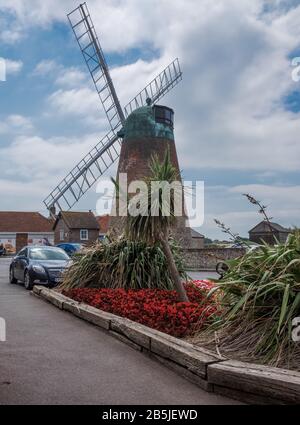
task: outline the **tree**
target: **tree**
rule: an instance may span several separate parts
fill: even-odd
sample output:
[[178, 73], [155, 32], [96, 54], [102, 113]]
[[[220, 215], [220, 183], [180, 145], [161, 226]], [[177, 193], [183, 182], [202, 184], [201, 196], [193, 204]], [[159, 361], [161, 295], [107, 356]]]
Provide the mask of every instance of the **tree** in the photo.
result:
[[[174, 191], [170, 192], [168, 199], [162, 196], [161, 188], [151, 183], [166, 183], [170, 184], [180, 180], [176, 169], [171, 163], [169, 150], [167, 150], [162, 162], [157, 156], [153, 156], [149, 164], [150, 170], [150, 177], [144, 179], [148, 189], [144, 196], [140, 196], [139, 207], [139, 215], [134, 215], [130, 214], [130, 200], [128, 205], [129, 214], [126, 221], [125, 234], [129, 240], [139, 240], [151, 245], [159, 242], [166, 258], [170, 274], [175, 288], [179, 296], [180, 301], [185, 302], [189, 301], [178, 271], [176, 265], [170, 246], [169, 239], [171, 227], [175, 224], [176, 218], [174, 213], [175, 205], [175, 196]], [[156, 214], [152, 214], [155, 210]]]

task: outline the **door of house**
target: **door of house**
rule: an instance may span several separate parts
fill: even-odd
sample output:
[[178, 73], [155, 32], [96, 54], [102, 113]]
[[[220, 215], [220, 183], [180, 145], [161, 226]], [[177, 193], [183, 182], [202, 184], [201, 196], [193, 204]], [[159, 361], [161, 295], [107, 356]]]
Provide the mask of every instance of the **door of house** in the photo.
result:
[[17, 233], [16, 236], [16, 250], [17, 254], [24, 246], [27, 246], [28, 242], [28, 234], [26, 233]]

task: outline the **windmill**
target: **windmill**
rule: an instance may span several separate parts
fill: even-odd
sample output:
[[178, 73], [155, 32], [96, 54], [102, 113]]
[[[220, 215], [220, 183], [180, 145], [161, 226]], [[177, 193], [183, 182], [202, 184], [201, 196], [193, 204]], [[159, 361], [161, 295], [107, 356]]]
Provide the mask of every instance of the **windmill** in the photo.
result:
[[[110, 130], [99, 142], [69, 173], [55, 188], [43, 202], [53, 216], [57, 210], [70, 210], [119, 157], [121, 148], [123, 148], [123, 130], [127, 120], [133, 113], [142, 107], [149, 106], [151, 101], [152, 108], [156, 108], [157, 115], [168, 119], [173, 126], [173, 111], [168, 108], [156, 106], [157, 102], [167, 93], [182, 80], [182, 72], [177, 58], [171, 63], [154, 79], [142, 90], [122, 109], [110, 74], [108, 66], [86, 3], [82, 3], [67, 16], [93, 81], [109, 123]], [[174, 146], [174, 160], [179, 171], [176, 151]], [[127, 152], [121, 152], [121, 159], [129, 156]], [[123, 169], [124, 161], [119, 166], [119, 171]]]

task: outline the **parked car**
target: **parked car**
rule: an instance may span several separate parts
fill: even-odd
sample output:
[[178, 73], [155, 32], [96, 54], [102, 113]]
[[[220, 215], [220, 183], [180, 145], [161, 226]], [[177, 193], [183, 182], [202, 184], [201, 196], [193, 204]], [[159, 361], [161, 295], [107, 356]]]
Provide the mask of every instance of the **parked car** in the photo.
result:
[[0, 256], [2, 256], [6, 255], [6, 250], [4, 246], [2, 245], [4, 244], [0, 244]]
[[78, 243], [59, 243], [61, 244], [57, 244], [56, 246], [62, 249], [70, 256], [71, 256], [79, 252], [83, 249], [83, 245]]
[[71, 263], [71, 260], [65, 251], [57, 247], [41, 246], [27, 246], [22, 249], [13, 259], [10, 265], [9, 274], [9, 279], [11, 284], [17, 283], [19, 281], [23, 282], [26, 289], [31, 290], [35, 284], [42, 284], [53, 287], [60, 283], [62, 279], [62, 274]]

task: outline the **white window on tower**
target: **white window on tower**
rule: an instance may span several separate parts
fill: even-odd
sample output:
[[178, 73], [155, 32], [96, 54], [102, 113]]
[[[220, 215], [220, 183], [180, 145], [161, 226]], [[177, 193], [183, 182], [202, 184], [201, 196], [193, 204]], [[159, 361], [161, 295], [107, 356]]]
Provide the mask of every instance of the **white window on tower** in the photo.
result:
[[65, 234], [63, 229], [61, 229], [60, 232], [60, 241], [64, 241]]
[[81, 229], [80, 232], [80, 240], [85, 241], [87, 241], [89, 239], [88, 230], [84, 229]]

